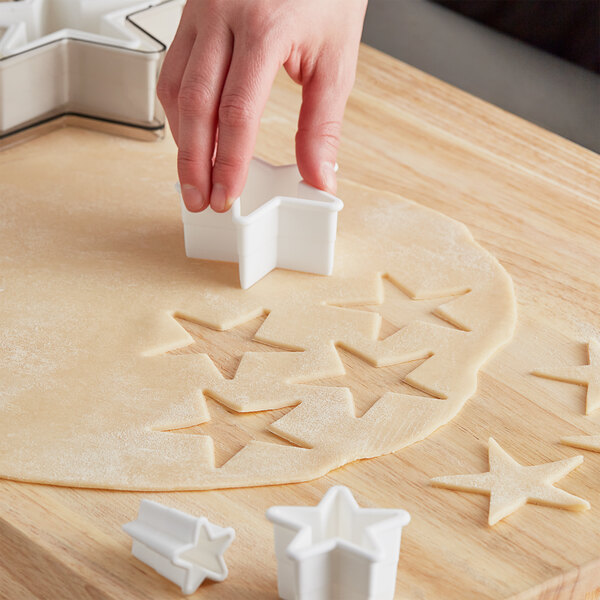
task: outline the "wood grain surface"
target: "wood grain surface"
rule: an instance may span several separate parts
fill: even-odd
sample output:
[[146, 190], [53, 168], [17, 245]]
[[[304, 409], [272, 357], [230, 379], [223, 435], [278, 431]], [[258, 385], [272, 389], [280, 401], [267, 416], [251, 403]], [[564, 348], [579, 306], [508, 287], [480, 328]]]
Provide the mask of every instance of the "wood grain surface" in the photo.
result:
[[[520, 319], [514, 339], [491, 360], [480, 373], [478, 391], [455, 420], [424, 441], [392, 455], [351, 464], [311, 483], [220, 491], [145, 494], [64, 488], [0, 481], [0, 599], [124, 600], [181, 598], [179, 589], [130, 556], [130, 540], [119, 527], [135, 517], [142, 496], [237, 529], [237, 539], [225, 555], [231, 576], [222, 584], [204, 584], [194, 597], [223, 600], [276, 600], [276, 568], [271, 527], [263, 515], [268, 506], [279, 504], [315, 504], [332, 484], [349, 485], [362, 506], [400, 507], [409, 511], [414, 519], [406, 529], [398, 571], [397, 598], [405, 600], [596, 600], [600, 592], [600, 454], [559, 445], [560, 437], [600, 431], [600, 414], [584, 417], [585, 387], [532, 377], [529, 372], [536, 367], [586, 363], [586, 341], [600, 334], [600, 160], [597, 155], [468, 95], [376, 51], [362, 47], [355, 89], [349, 102], [339, 160], [340, 179], [391, 192], [433, 208], [464, 222], [483, 246], [498, 257], [515, 281]], [[520, 464], [535, 464], [583, 454], [585, 464], [561, 481], [558, 486], [590, 501], [593, 509], [582, 514], [529, 504], [491, 529], [487, 525], [487, 497], [433, 488], [428, 483], [433, 476], [487, 471], [487, 439], [491, 434]], [[295, 126], [300, 99], [299, 89], [280, 73], [265, 113], [256, 154], [274, 163], [293, 162]], [[243, 350], [260, 346], [250, 340], [261, 319], [224, 334], [187, 324], [198, 342], [186, 351], [210, 351], [225, 373], [233, 373]], [[218, 460], [225, 461], [250, 438], [274, 438], [263, 427], [278, 415], [248, 415], [242, 427], [227, 422], [227, 411], [211, 400], [209, 410], [218, 411]], [[377, 373], [351, 356], [342, 356], [349, 373], [334, 384], [358, 387], [366, 400], [402, 372]], [[146, 153], [174, 153], [171, 140], [147, 145]], [[85, 139], [91, 145], [101, 133], [87, 133]], [[75, 128], [48, 135], [77, 135]], [[28, 151], [35, 154], [39, 143], [28, 141]], [[11, 160], [11, 148], [0, 154], [0, 160]]]

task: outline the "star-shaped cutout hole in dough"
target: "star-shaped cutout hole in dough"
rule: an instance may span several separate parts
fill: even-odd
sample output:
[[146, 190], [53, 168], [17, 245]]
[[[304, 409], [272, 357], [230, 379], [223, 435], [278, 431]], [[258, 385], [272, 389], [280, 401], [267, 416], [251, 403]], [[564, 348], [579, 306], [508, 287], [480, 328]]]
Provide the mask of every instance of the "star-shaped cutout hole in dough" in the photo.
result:
[[600, 452], [600, 434], [596, 435], [582, 436], [570, 436], [561, 438], [561, 444], [596, 452]]
[[591, 508], [590, 504], [585, 500], [557, 488], [552, 485], [565, 476], [583, 462], [583, 456], [577, 456], [564, 460], [532, 466], [523, 466], [516, 462], [494, 439], [489, 438], [489, 459], [490, 471], [486, 473], [438, 477], [431, 480], [433, 486], [488, 495], [490, 499], [488, 523], [493, 525], [528, 503], [538, 504], [579, 511]]
[[[222, 466], [253, 440], [282, 445], [294, 445], [269, 431], [268, 426], [288, 412], [291, 408], [243, 413], [230, 410], [210, 394], [204, 392], [209, 417], [206, 421], [189, 427], [165, 430], [174, 433], [193, 435], [204, 435], [212, 438], [214, 449], [214, 465], [217, 469]], [[253, 340], [254, 336], [266, 318], [264, 314], [224, 331], [215, 329], [175, 316], [176, 321], [193, 337], [194, 342], [186, 346], [167, 352], [174, 355], [191, 354], [206, 354], [225, 378], [230, 380], [234, 378], [243, 355], [247, 352], [271, 352], [285, 350]]]
[[189, 345], [167, 352], [174, 355], [190, 354], [207, 354], [215, 365], [226, 379], [232, 379], [235, 375], [244, 352], [263, 352], [284, 351], [283, 349], [254, 340], [254, 336], [265, 320], [266, 315], [264, 314], [226, 330], [218, 330], [175, 316], [176, 321], [190, 334], [194, 341]]
[[214, 468], [220, 468], [252, 441], [257, 441], [286, 446], [296, 446], [292, 443], [269, 431], [267, 427], [283, 416], [292, 409], [292, 407], [267, 411], [240, 413], [229, 410], [218, 401], [209, 395], [204, 394], [209, 415], [209, 419], [204, 422], [191, 427], [169, 430], [172, 433], [210, 436], [213, 442], [214, 454]]
[[395, 364], [390, 366], [374, 367], [369, 363], [355, 354], [337, 346], [337, 351], [343, 364], [345, 373], [321, 379], [308, 381], [304, 383], [309, 386], [330, 387], [342, 387], [347, 388], [351, 391], [354, 403], [356, 417], [360, 418], [384, 395], [388, 392], [435, 398], [430, 394], [414, 387], [403, 380], [405, 376], [423, 363], [427, 359], [421, 359]]
[[378, 313], [382, 318], [381, 328], [379, 334], [379, 339], [385, 339], [406, 325], [414, 321], [429, 322], [435, 324], [467, 331], [461, 324], [451, 321], [438, 310], [440, 306], [464, 294], [438, 296], [424, 299], [415, 298], [397, 282], [388, 275], [382, 275], [381, 280], [383, 299], [380, 304], [366, 305], [350, 305], [338, 303], [332, 305], [343, 308], [365, 310]]
[[600, 339], [593, 339], [588, 343], [589, 364], [587, 365], [566, 367], [549, 370], [543, 369], [537, 369], [531, 372], [535, 376], [581, 385], [587, 387], [586, 410], [586, 414], [590, 414], [595, 410], [600, 408]]
[[[214, 467], [219, 468], [232, 458], [252, 440], [288, 446], [293, 444], [272, 433], [266, 428], [287, 413], [292, 407], [280, 409], [249, 412], [238, 412], [230, 410], [209, 392], [204, 391], [204, 396], [208, 413], [206, 420], [193, 426], [164, 430], [169, 432], [187, 435], [204, 435], [212, 438], [214, 451]], [[232, 380], [235, 376], [242, 358], [246, 352], [284, 352], [285, 350], [253, 340], [254, 336], [266, 318], [266, 313], [228, 329], [219, 330], [196, 323], [175, 315], [175, 319], [194, 339], [193, 343], [170, 351], [166, 354], [206, 354], [221, 373], [225, 379]]]

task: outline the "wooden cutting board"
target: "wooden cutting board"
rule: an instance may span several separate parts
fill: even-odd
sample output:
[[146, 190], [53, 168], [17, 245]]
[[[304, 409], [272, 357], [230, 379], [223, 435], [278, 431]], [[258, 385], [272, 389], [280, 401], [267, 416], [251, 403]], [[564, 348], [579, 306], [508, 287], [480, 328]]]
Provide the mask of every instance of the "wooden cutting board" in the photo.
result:
[[[478, 391], [455, 420], [424, 441], [392, 455], [348, 465], [319, 480], [303, 484], [236, 490], [145, 494], [74, 489], [0, 481], [0, 599], [122, 600], [180, 598], [179, 589], [130, 556], [130, 540], [119, 527], [136, 516], [140, 499], [144, 496], [236, 529], [237, 539], [225, 556], [231, 573], [226, 583], [203, 585], [196, 597], [211, 599], [276, 599], [276, 568], [271, 527], [263, 513], [274, 504], [315, 504], [333, 483], [351, 486], [361, 506], [404, 507], [414, 516], [405, 533], [398, 573], [397, 598], [407, 600], [596, 599], [600, 596], [600, 453], [581, 451], [558, 444], [561, 436], [600, 432], [600, 414], [584, 417], [585, 387], [536, 378], [529, 374], [534, 367], [586, 363], [586, 343], [600, 332], [600, 160], [597, 155], [506, 113], [365, 46], [361, 51], [356, 87], [349, 102], [340, 157], [340, 177], [379, 190], [391, 191], [464, 221], [481, 244], [498, 257], [515, 281], [520, 321], [513, 341], [493, 357], [480, 374]], [[560, 482], [559, 486], [590, 501], [593, 509], [581, 514], [529, 504], [493, 528], [487, 527], [487, 497], [433, 488], [428, 483], [432, 476], [487, 471], [487, 439], [491, 435], [522, 464], [535, 464], [583, 454], [584, 464]], [[257, 154], [276, 163], [293, 162], [293, 138], [300, 98], [299, 89], [280, 74], [263, 119]], [[249, 324], [226, 338], [197, 330], [233, 368], [259, 323]], [[223, 429], [222, 452], [232, 452], [249, 437], [262, 435], [256, 423], [247, 430]], [[78, 136], [82, 144], [94, 144], [104, 134], [65, 129], [49, 136]], [[164, 153], [175, 166], [172, 140], [146, 145], [142, 154]], [[28, 142], [25, 158], [48, 147], [47, 138]], [[359, 360], [350, 366], [354, 379], [373, 377]], [[14, 149], [0, 153], [0, 161], [12, 160]]]

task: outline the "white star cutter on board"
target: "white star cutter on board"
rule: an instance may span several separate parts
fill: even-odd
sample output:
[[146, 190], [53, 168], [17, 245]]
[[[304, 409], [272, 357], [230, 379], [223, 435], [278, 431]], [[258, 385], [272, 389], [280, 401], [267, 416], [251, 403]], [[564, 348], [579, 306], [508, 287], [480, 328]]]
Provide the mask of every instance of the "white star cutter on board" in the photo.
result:
[[203, 517], [198, 518], [149, 500], [141, 500], [138, 519], [123, 526], [124, 531], [133, 538], [132, 554], [166, 578], [180, 586], [184, 594], [193, 594], [206, 578], [220, 583], [226, 579], [228, 571], [222, 555], [235, 538], [235, 532], [231, 527], [225, 528], [213, 524]]
[[186, 255], [191, 258], [239, 263], [240, 284], [243, 289], [247, 289], [275, 268], [282, 268], [330, 276], [333, 265], [338, 213], [343, 207], [342, 200], [304, 182], [296, 165], [275, 166], [254, 157], [250, 165], [247, 181], [242, 194], [226, 213], [217, 213], [209, 208], [199, 213], [189, 212], [181, 202]]
[[0, 145], [33, 127], [63, 116], [82, 119], [86, 117], [117, 126], [126, 126], [139, 131], [154, 132], [164, 129], [164, 115], [154, 93], [162, 58], [177, 26], [184, 0], [106, 0], [8, 0], [0, 3]]
[[271, 507], [267, 512], [267, 517], [274, 525], [275, 545], [278, 567], [278, 591], [282, 600], [393, 600], [401, 541], [402, 528], [410, 522], [410, 516], [406, 511], [397, 509], [370, 509], [360, 508], [349, 489], [343, 486], [331, 487], [316, 507], [282, 506]]

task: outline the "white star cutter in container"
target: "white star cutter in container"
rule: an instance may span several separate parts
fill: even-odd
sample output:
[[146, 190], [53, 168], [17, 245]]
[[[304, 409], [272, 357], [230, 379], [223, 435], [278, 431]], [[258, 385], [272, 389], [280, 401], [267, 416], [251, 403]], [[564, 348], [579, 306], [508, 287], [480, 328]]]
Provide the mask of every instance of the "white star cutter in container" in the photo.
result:
[[209, 209], [196, 213], [188, 211], [182, 201], [182, 217], [184, 226], [185, 248], [187, 257], [238, 263], [241, 288], [247, 289], [276, 267], [330, 276], [333, 268], [338, 213], [343, 207], [342, 200], [304, 182], [296, 165], [275, 166], [254, 157], [251, 162], [247, 181], [241, 196], [226, 213], [217, 213]]
[[393, 600], [403, 527], [409, 523], [410, 515], [404, 510], [359, 508], [350, 490], [343, 486], [336, 486], [329, 489], [317, 507], [279, 506], [270, 508], [267, 512], [267, 517], [274, 525], [275, 545], [278, 567], [278, 588], [280, 597], [284, 600]]
[[231, 527], [225, 528], [213, 524], [203, 517], [198, 518], [149, 500], [141, 500], [138, 519], [123, 526], [124, 531], [133, 538], [132, 554], [166, 578], [180, 586], [184, 594], [193, 594], [206, 578], [220, 583], [227, 578], [228, 571], [222, 555], [235, 538], [235, 532]]
[[164, 115], [156, 96], [155, 89], [162, 59], [179, 21], [184, 0], [104, 0], [0, 0], [0, 146], [6, 146], [41, 132], [39, 126], [44, 125], [43, 131], [61, 126], [64, 122], [85, 125], [149, 139], [159, 137], [164, 129]]

